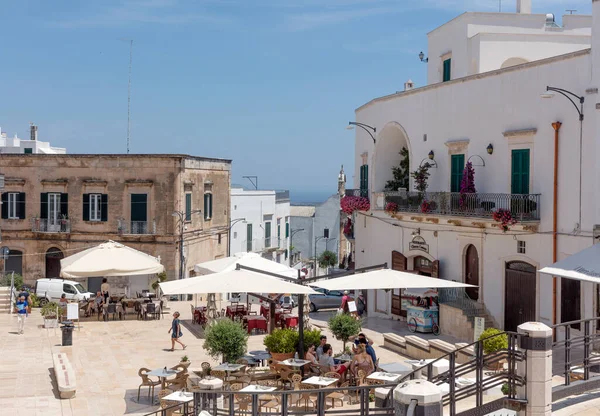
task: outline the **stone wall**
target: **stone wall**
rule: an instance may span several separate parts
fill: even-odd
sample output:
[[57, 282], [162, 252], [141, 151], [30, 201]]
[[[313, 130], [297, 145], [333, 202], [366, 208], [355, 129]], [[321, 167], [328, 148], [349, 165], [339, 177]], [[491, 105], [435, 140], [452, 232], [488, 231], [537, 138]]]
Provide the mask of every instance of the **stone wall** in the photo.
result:
[[444, 304], [440, 304], [439, 317], [440, 315], [440, 329], [442, 334], [451, 336], [463, 340], [473, 341], [474, 333], [473, 325], [467, 318], [460, 309]]

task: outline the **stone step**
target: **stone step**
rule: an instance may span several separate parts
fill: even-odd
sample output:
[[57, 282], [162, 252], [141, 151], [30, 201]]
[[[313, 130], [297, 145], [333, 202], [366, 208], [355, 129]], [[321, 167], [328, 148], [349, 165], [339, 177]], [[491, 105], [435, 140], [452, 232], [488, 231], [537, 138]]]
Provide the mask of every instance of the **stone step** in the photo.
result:
[[10, 287], [0, 286], [0, 294], [5, 293], [5, 292], [8, 293], [10, 292]]

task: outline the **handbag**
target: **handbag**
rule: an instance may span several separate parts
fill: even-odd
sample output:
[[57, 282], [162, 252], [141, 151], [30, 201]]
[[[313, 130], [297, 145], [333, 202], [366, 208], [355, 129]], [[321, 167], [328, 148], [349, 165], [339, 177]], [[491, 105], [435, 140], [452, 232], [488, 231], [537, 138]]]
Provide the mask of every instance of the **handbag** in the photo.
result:
[[183, 335], [182, 331], [179, 331], [178, 337], [182, 337]]

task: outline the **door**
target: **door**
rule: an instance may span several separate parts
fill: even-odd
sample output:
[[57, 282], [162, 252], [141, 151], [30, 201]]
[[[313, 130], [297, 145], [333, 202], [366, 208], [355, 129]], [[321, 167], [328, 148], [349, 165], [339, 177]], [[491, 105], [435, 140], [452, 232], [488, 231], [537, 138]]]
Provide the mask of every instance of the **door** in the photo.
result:
[[327, 292], [326, 300], [327, 304], [327, 308], [339, 308], [341, 305], [343, 294], [341, 291], [336, 290], [332, 290]]
[[22, 275], [23, 252], [18, 250], [10, 250], [8, 258], [5, 262], [5, 272], [13, 272], [16, 274]]
[[511, 194], [529, 194], [530, 166], [530, 149], [517, 149], [512, 151], [511, 170]]
[[130, 234], [147, 234], [147, 194], [131, 194], [131, 206], [130, 210], [131, 214], [131, 227]]
[[460, 192], [460, 189], [464, 167], [465, 161], [464, 163], [465, 155], [463, 154], [451, 155], [451, 192]]
[[505, 279], [505, 308], [504, 331], [516, 331], [518, 326], [524, 322], [535, 321], [536, 317], [536, 276], [535, 267], [527, 263], [521, 262], [511, 262], [506, 264]]
[[[477, 251], [474, 245], [469, 245], [467, 249], [465, 261], [465, 283], [477, 286], [479, 285], [479, 260]], [[466, 292], [469, 297], [474, 300], [478, 300], [478, 294], [479, 290], [478, 286], [473, 288], [467, 288]]]
[[436, 264], [436, 271], [434, 276], [434, 271], [433, 262], [426, 258], [421, 256], [416, 256], [413, 261], [413, 269], [418, 275], [430, 277], [440, 277], [438, 275], [439, 266]]
[[252, 224], [247, 224], [247, 231], [246, 248], [247, 252], [251, 252], [253, 248], [253, 233]]
[[[581, 285], [579, 280], [561, 278], [561, 322], [566, 322], [577, 321], [581, 319]], [[581, 329], [581, 325], [579, 323], [572, 325], [572, 327], [579, 330]]]
[[46, 278], [55, 278], [60, 277], [61, 265], [60, 260], [64, 258], [64, 254], [62, 252], [59, 248], [54, 247], [49, 249], [46, 253]]
[[47, 217], [48, 225], [48, 231], [52, 232], [56, 232], [60, 231], [60, 213], [61, 193], [49, 193], [48, 196]]
[[[397, 288], [399, 289], [393, 289], [391, 299], [391, 313], [394, 315], [406, 317], [407, 315], [406, 309], [402, 308], [402, 299], [403, 289]], [[399, 252], [393, 250], [392, 255], [392, 269], [399, 271], [406, 271], [407, 267], [407, 259], [404, 255]]]
[[87, 285], [89, 293], [90, 292], [95, 294], [100, 290], [102, 282], [103, 277], [88, 277]]

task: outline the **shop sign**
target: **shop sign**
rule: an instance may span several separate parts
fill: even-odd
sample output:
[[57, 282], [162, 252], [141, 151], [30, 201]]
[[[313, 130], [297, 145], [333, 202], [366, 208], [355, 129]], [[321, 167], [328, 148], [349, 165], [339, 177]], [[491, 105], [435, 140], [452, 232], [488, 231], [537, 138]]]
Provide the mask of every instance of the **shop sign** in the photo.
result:
[[409, 242], [409, 250], [417, 250], [422, 251], [428, 253], [429, 251], [429, 247], [423, 237], [419, 236], [415, 236], [411, 242]]

